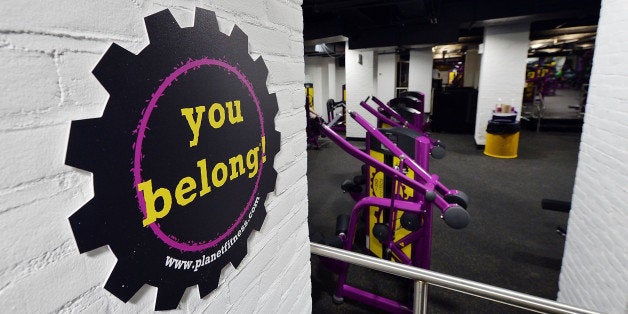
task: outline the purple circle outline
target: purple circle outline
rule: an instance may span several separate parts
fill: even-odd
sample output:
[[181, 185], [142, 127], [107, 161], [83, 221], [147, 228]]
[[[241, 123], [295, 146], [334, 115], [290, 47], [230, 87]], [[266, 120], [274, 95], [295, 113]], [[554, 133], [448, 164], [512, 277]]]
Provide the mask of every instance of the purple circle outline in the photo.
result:
[[[151, 113], [157, 107], [157, 103], [160, 97], [164, 94], [165, 90], [175, 82], [179, 76], [185, 74], [190, 70], [196, 70], [203, 66], [218, 66], [236, 75], [242, 84], [246, 86], [257, 108], [259, 119], [261, 132], [261, 136], [265, 137], [263, 114], [261, 110], [260, 102], [255, 93], [252, 85], [245, 75], [235, 67], [221, 60], [205, 58], [195, 60], [190, 60], [184, 65], [176, 69], [164, 80], [152, 97], [142, 116], [137, 128], [137, 138], [134, 148], [134, 158], [132, 171], [134, 178], [134, 187], [136, 190], [136, 197], [145, 219], [146, 215], [146, 205], [144, 201], [143, 194], [137, 187], [142, 181], [141, 170], [141, 162], [143, 158], [142, 146]], [[230, 235], [241, 222], [243, 218], [250, 208], [258, 189], [263, 167], [263, 158], [260, 158], [258, 174], [253, 191], [245, 207], [240, 214], [235, 222], [222, 234], [213, 240], [206, 242], [193, 242], [187, 243], [179, 242], [166, 234], [161, 230], [160, 225], [156, 222], [149, 225], [157, 237], [170, 246], [183, 251], [198, 251], [213, 247]]]

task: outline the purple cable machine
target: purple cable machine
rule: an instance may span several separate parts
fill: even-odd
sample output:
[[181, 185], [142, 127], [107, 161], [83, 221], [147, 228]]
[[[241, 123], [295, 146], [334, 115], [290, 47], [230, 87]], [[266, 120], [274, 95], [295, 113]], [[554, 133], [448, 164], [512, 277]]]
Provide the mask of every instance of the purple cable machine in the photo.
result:
[[[382, 257], [389, 258], [401, 263], [429, 269], [430, 263], [432, 216], [432, 204], [440, 209], [442, 218], [446, 224], [455, 229], [465, 228], [468, 223], [469, 215], [465, 208], [468, 202], [465, 194], [460, 191], [447, 189], [439, 180], [439, 176], [428, 173], [430, 153], [435, 149], [434, 141], [424, 134], [408, 128], [409, 123], [393, 110], [377, 100], [381, 111], [385, 111], [389, 116], [373, 109], [366, 105], [367, 98], [362, 106], [377, 116], [378, 120], [394, 127], [390, 130], [386, 129], [379, 130], [370, 125], [365, 119], [355, 112], [348, 112], [351, 117], [367, 131], [367, 152], [372, 149], [370, 143], [375, 143], [383, 150], [398, 160], [398, 164], [390, 165], [356, 148], [327, 126], [323, 125], [321, 131], [349, 154], [390, 179], [388, 196], [369, 196], [364, 194], [352, 193], [357, 202], [345, 226], [339, 228], [344, 230], [338, 233], [339, 245], [346, 250], [352, 249], [359, 217], [365, 209], [376, 207], [380, 209], [380, 215], [388, 215], [387, 224], [376, 224], [377, 228], [369, 231], [382, 243]], [[322, 258], [322, 262], [331, 270], [339, 274], [333, 301], [340, 302], [346, 297], [389, 312], [400, 313], [411, 312], [411, 308], [404, 304], [352, 286], [347, 283], [348, 264], [335, 260]], [[393, 141], [399, 139], [399, 134], [412, 133], [414, 154], [407, 154]], [[395, 238], [395, 233], [400, 227], [410, 231], [402, 238]], [[404, 195], [407, 187], [413, 190], [411, 198]], [[410, 254], [405, 253], [403, 248], [412, 245]], [[406, 129], [398, 126], [406, 123]]]

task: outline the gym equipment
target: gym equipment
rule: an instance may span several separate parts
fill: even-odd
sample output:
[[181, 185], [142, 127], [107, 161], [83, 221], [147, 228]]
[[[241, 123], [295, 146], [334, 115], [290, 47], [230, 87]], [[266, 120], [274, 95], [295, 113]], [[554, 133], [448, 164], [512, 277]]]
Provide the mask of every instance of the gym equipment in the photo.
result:
[[[419, 92], [404, 92], [399, 97], [391, 99], [388, 104], [385, 104], [375, 96], [371, 98], [378, 106], [379, 116], [367, 108], [365, 106], [369, 98], [360, 104], [379, 119], [383, 116], [389, 119], [388, 121], [384, 120], [380, 122], [393, 126], [401, 126], [413, 129], [418, 132], [422, 132], [426, 131], [425, 123], [426, 119], [424, 112], [424, 95]], [[390, 119], [396, 120], [397, 123], [390, 124]], [[386, 125], [378, 123], [378, 127], [386, 127]]]
[[[306, 119], [307, 123], [306, 126], [307, 142], [308, 148], [320, 148], [319, 137], [321, 136], [320, 129], [320, 125], [325, 123], [337, 131], [344, 131], [345, 129], [344, 122], [345, 124], [345, 101], [337, 102], [330, 98], [327, 103], [328, 123], [314, 111], [314, 105], [313, 101], [314, 93], [313, 83], [304, 83], [305, 90], [305, 103]], [[337, 108], [341, 108], [341, 112], [336, 114], [335, 112]]]
[[[346, 119], [346, 105], [344, 101], [337, 102], [332, 99], [329, 99], [326, 104], [327, 114], [328, 119], [327, 125], [336, 131], [345, 131], [346, 129], [345, 123]], [[337, 112], [337, 109], [340, 109], [340, 112]]]
[[[430, 145], [427, 153], [438, 160], [445, 156], [445, 149], [441, 142], [437, 140], [429, 138], [429, 135], [423, 131], [424, 122], [423, 113], [417, 109], [423, 109], [422, 100], [424, 94], [416, 92], [405, 92], [412, 93], [418, 97], [411, 96], [411, 94], [393, 99], [388, 103], [394, 105], [395, 109], [384, 103], [375, 96], [368, 97], [359, 104], [377, 118], [377, 124], [378, 128], [394, 128], [401, 129], [406, 128], [415, 132], [411, 133], [406, 132], [406, 135], [415, 138], [422, 136], [429, 140]], [[347, 180], [342, 183], [341, 188], [350, 194], [354, 200], [358, 201], [369, 194], [360, 186], [366, 183], [365, 179], [368, 175], [365, 167], [363, 167], [362, 174], [353, 178], [353, 181]], [[370, 98], [378, 105], [377, 110], [366, 104]], [[415, 148], [409, 148], [409, 151], [415, 151]], [[367, 143], [370, 143], [369, 138], [367, 138]], [[389, 165], [392, 160], [387, 160]]]
[[[466, 209], [468, 199], [463, 192], [446, 188], [439, 180], [438, 176], [427, 172], [431, 141], [428, 137], [408, 128], [395, 127], [381, 130], [376, 129], [357, 113], [349, 111], [349, 115], [367, 131], [367, 152], [361, 150], [357, 149], [326, 125], [321, 125], [321, 132], [352, 156], [365, 163], [369, 173], [368, 188], [376, 191], [370, 196], [364, 196], [358, 200], [349, 216], [340, 216], [337, 221], [337, 237], [333, 240], [323, 242], [351, 251], [353, 245], [358, 221], [365, 209], [369, 210], [368, 226], [371, 252], [378, 256], [406, 264], [429, 269], [431, 242], [432, 204], [440, 209], [442, 218], [446, 224], [455, 229], [465, 228], [469, 221], [469, 215]], [[344, 296], [390, 312], [410, 312], [410, 308], [402, 303], [382, 297], [346, 284], [349, 264], [326, 258], [321, 258], [322, 262], [339, 276], [334, 297], [335, 302], [342, 302]], [[384, 158], [377, 158], [368, 153], [369, 151], [379, 152]], [[385, 160], [392, 161], [389, 165]], [[412, 154], [405, 153], [412, 150]]]
[[[428, 117], [425, 113], [425, 96], [423, 93], [414, 91], [405, 91], [400, 94], [399, 97], [394, 99], [390, 101], [390, 105], [394, 108], [399, 107], [399, 111], [403, 116], [405, 113], [406, 120], [413, 121], [415, 125], [423, 131], [427, 131], [427, 121]], [[409, 118], [405, 110], [401, 110], [401, 106], [409, 107], [421, 113], [419, 115], [414, 115]], [[401, 101], [402, 99], [413, 100], [409, 103]]]
[[311, 109], [314, 109], [313, 96], [314, 98], [314, 88], [312, 83], [305, 83], [304, 86], [305, 87], [306, 103]]
[[[568, 213], [571, 209], [571, 202], [551, 199], [542, 199], [542, 209], [547, 210], [562, 212]], [[567, 232], [566, 227], [558, 226], [556, 228], [556, 232], [564, 238], [566, 237]]]
[[[422, 93], [416, 92], [404, 92], [401, 96], [393, 99], [387, 104], [385, 104], [375, 96], [369, 97], [359, 104], [372, 114], [376, 116], [378, 120], [377, 124], [378, 128], [395, 127], [402, 127], [411, 129], [421, 134], [426, 134], [427, 125], [425, 115], [423, 111], [423, 101], [424, 97]], [[445, 153], [444, 148], [439, 140], [431, 140], [432, 144], [436, 150], [432, 150], [432, 156], [438, 159], [443, 158]], [[378, 105], [378, 110], [372, 109], [367, 103], [370, 98]]]
[[320, 129], [321, 119], [314, 111], [313, 96], [314, 92], [312, 83], [304, 83], [305, 93], [305, 102], [306, 124], [307, 148], [313, 147], [317, 149], [320, 148], [320, 144], [318, 140], [320, 136]]
[[310, 98], [306, 90], [305, 114], [306, 112], [306, 130], [307, 144], [307, 148], [313, 148], [320, 149], [319, 137], [321, 136], [321, 131], [320, 127], [323, 123], [322, 119], [315, 113], [312, 106], [309, 102]]
[[[380, 131], [389, 139], [404, 151], [409, 152], [407, 156], [415, 160], [425, 169], [429, 169], [429, 156], [439, 159], [444, 157], [445, 151], [438, 141], [430, 138], [423, 130], [423, 124], [424, 120], [422, 112], [418, 110], [423, 108], [422, 102], [419, 98], [423, 97], [421, 93], [416, 93], [414, 98], [411, 94], [393, 99], [389, 102], [392, 106], [385, 105], [375, 97], [371, 97], [379, 106], [377, 112], [365, 103], [369, 98], [361, 102], [361, 106], [378, 118], [378, 126], [383, 127]], [[387, 223], [389, 219], [386, 211], [382, 212], [379, 207], [370, 207], [366, 218], [369, 225], [368, 230], [374, 231], [367, 234], [367, 246], [372, 253], [380, 257], [391, 258], [381, 245], [382, 241], [378, 236], [381, 232], [383, 224]], [[367, 178], [368, 196], [390, 197], [389, 191], [392, 182], [370, 166], [367, 174], [363, 172], [363, 178]], [[389, 152], [380, 142], [369, 133], [366, 142], [366, 151], [374, 158], [394, 167], [399, 167], [400, 160]], [[405, 228], [397, 230], [393, 237], [394, 241], [400, 241], [412, 231], [416, 231], [421, 223], [422, 218], [411, 214], [405, 214], [399, 217], [399, 223]], [[429, 268], [429, 258], [423, 257], [421, 263], [416, 252], [417, 257], [416, 266]], [[402, 195], [405, 200], [415, 198], [411, 189], [402, 189]], [[409, 257], [412, 253], [413, 244], [406, 244], [403, 250]], [[426, 239], [431, 232], [427, 228], [423, 228], [424, 234], [421, 238]], [[429, 250], [429, 244], [418, 244], [422, 251]], [[411, 178], [415, 177], [413, 171], [405, 169], [406, 173]], [[356, 198], [354, 190], [352, 197]]]

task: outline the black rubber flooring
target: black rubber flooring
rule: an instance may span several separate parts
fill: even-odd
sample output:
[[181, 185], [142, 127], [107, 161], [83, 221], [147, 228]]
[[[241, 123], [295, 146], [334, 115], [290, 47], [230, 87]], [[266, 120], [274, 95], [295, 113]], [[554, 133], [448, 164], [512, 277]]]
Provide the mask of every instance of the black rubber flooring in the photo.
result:
[[[539, 133], [523, 130], [519, 142], [519, 157], [515, 159], [499, 159], [486, 156], [476, 146], [472, 135], [444, 134], [431, 134], [446, 145], [448, 155], [442, 160], [431, 159], [430, 171], [438, 176], [447, 187], [464, 191], [469, 195], [471, 221], [468, 227], [462, 230], [451, 229], [435, 215], [433, 225], [431, 270], [549, 299], [556, 299], [561, 262], [565, 240], [555, 232], [556, 226], [566, 226], [568, 213], [541, 210], [541, 199], [548, 198], [570, 201], [572, 192], [580, 140], [580, 133]], [[309, 221], [310, 234], [318, 232], [333, 237], [336, 215], [349, 214], [354, 202], [348, 194], [343, 194], [340, 185], [343, 180], [352, 178], [359, 173], [361, 163], [347, 154], [332, 142], [324, 138], [322, 148], [308, 151]], [[524, 310], [437, 287], [429, 286], [428, 313], [529, 313]], [[379, 313], [380, 311], [348, 299], [341, 305], [332, 304], [332, 295], [335, 288], [336, 276], [321, 265], [318, 257], [312, 256], [313, 313]], [[348, 284], [400, 301], [411, 300], [412, 289], [407, 285], [407, 280], [351, 265]], [[356, 242], [355, 251], [362, 251], [361, 244]], [[364, 146], [364, 142], [351, 142], [358, 147]]]

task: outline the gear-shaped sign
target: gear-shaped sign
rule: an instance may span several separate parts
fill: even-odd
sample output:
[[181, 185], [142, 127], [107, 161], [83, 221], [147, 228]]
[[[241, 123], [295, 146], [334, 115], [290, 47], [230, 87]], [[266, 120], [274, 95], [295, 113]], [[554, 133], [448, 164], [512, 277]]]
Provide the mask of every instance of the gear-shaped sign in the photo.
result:
[[194, 27], [181, 28], [167, 9], [145, 18], [150, 44], [136, 56], [113, 43], [92, 72], [110, 95], [103, 117], [72, 122], [66, 160], [66, 164], [93, 172], [95, 197], [68, 218], [81, 254], [108, 244], [118, 260], [104, 288], [126, 303], [145, 283], [158, 288], [155, 310], [176, 309], [186, 288], [198, 284], [201, 298], [217, 288], [222, 268], [230, 263], [237, 267], [247, 253], [247, 241], [253, 229], [260, 230], [266, 214], [264, 204], [267, 194], [274, 190], [277, 174], [273, 167], [274, 156], [279, 152], [280, 136], [273, 125], [278, 109], [276, 97], [266, 87], [267, 69], [262, 59], [253, 60], [248, 52], [248, 38], [236, 25], [228, 36], [220, 32], [214, 12], [196, 8]]

